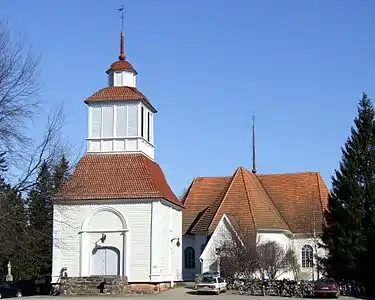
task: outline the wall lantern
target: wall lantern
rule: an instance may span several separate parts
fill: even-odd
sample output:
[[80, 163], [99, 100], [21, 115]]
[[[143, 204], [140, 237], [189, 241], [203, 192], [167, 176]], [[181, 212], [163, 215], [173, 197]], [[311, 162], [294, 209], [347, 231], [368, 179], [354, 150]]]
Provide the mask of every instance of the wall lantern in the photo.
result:
[[172, 238], [171, 241], [171, 243], [176, 240], [177, 240], [176, 245], [178, 247], [180, 247], [180, 238]]

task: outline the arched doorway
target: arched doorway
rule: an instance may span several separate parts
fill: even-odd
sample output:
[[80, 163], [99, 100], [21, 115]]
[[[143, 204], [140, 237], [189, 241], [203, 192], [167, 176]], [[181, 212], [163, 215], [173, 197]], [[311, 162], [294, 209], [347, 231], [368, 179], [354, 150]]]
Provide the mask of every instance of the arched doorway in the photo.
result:
[[[80, 277], [111, 275], [127, 276], [127, 268], [129, 262], [127, 256], [127, 245], [128, 233], [127, 224], [125, 219], [121, 212], [110, 206], [100, 206], [92, 211], [85, 219], [82, 224], [80, 235]], [[101, 239], [104, 234], [106, 238], [102, 241]]]
[[92, 255], [92, 275], [102, 275], [113, 276], [120, 275], [120, 253], [118, 249], [114, 247], [98, 247], [93, 250]]

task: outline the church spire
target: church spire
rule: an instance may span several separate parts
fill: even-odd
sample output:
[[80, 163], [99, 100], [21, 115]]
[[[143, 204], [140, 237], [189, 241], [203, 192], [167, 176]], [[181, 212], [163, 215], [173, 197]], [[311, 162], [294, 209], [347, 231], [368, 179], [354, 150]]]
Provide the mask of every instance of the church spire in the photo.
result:
[[119, 60], [121, 61], [125, 61], [124, 46], [124, 35], [123, 31], [121, 31], [120, 44], [120, 51]]
[[120, 53], [118, 57], [118, 60], [111, 64], [110, 68], [106, 72], [109, 77], [109, 86], [121, 86], [136, 87], [136, 78], [137, 72], [133, 67], [127, 60], [125, 55], [124, 28], [124, 8], [123, 6], [117, 10], [121, 13], [121, 21], [120, 44]]
[[255, 174], [256, 174], [256, 156], [255, 139], [255, 113], [253, 113], [252, 120], [252, 173]]
[[124, 46], [124, 5], [122, 5], [121, 8], [118, 9], [119, 12], [121, 12], [121, 29], [120, 46], [120, 53], [119, 60], [121, 61], [125, 61]]

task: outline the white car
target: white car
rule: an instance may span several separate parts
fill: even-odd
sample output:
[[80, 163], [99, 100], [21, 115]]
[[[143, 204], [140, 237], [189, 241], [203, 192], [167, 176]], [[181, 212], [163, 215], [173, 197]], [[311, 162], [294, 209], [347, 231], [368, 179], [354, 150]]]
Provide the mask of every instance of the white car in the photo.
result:
[[221, 277], [213, 276], [204, 276], [198, 284], [197, 283], [196, 289], [198, 294], [203, 293], [214, 293], [218, 295], [222, 292], [226, 292], [227, 288], [227, 284], [225, 280]]

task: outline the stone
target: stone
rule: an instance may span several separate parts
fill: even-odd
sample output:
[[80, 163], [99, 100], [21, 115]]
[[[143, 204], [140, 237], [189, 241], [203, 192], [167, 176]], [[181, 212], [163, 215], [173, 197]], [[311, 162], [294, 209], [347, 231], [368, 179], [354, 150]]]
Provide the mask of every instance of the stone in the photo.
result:
[[92, 276], [90, 277], [69, 277], [61, 279], [60, 288], [64, 294], [69, 295], [103, 295], [107, 294], [112, 295], [125, 295], [129, 292], [128, 288], [128, 284], [127, 277], [113, 276], [114, 277], [100, 276]]

